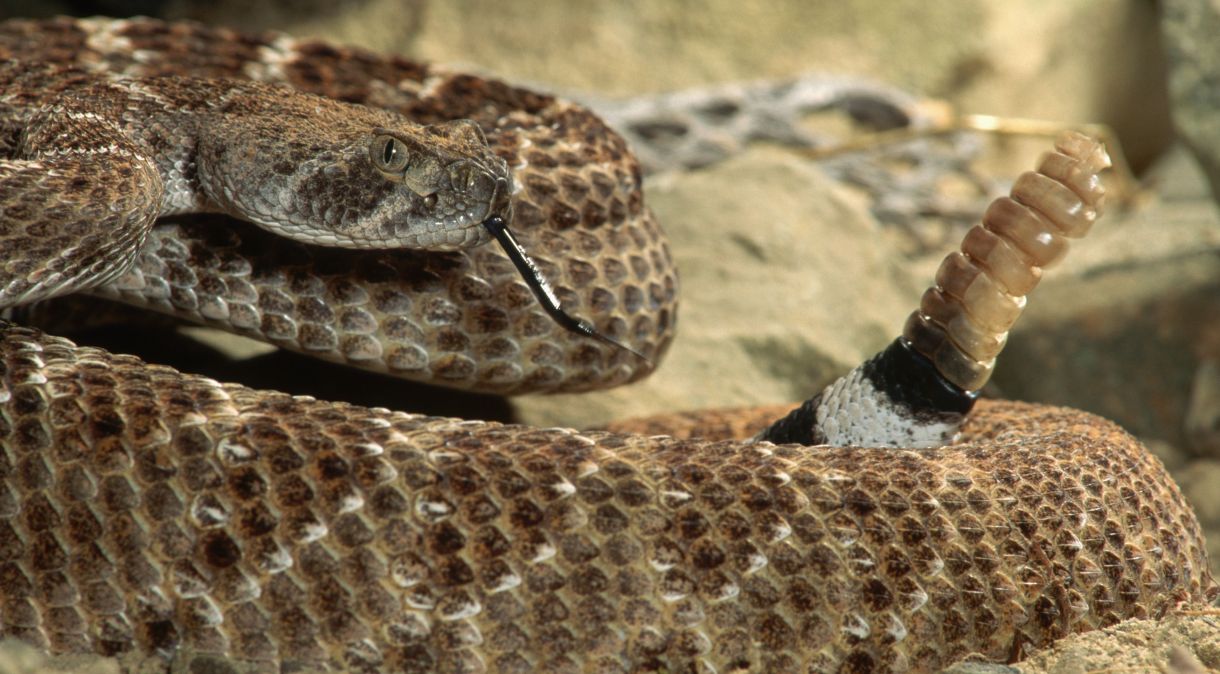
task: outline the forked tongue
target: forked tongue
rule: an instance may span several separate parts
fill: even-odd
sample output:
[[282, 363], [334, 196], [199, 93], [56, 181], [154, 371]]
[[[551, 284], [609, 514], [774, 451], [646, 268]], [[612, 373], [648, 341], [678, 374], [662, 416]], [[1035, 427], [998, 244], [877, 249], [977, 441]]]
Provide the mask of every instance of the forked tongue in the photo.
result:
[[489, 218], [481, 224], [494, 237], [508, 256], [539, 303], [555, 322], [568, 331], [591, 338], [632, 354], [651, 366], [651, 361], [638, 352], [601, 333], [589, 322], [573, 317], [563, 309], [558, 298], [536, 265], [512, 234], [503, 218], [497, 215]]

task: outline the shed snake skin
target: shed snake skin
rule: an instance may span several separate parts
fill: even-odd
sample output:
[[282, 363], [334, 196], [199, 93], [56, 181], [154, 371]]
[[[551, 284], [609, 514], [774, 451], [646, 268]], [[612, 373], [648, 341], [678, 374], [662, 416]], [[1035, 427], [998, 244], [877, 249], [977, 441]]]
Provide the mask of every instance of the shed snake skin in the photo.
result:
[[[216, 382], [7, 324], [0, 333], [0, 627], [51, 652], [218, 654], [281, 672], [303, 667], [360, 671], [446, 672], [619, 671], [929, 671], [971, 653], [1002, 661], [1062, 636], [1216, 597], [1197, 523], [1160, 462], [1118, 427], [1084, 413], [1015, 403], [979, 404], [953, 446], [935, 449], [818, 448], [525, 427], [435, 418], [326, 402]], [[677, 286], [667, 247], [640, 198], [638, 169], [619, 138], [582, 108], [494, 82], [353, 50], [156, 21], [59, 21], [0, 25], [0, 53], [107, 73], [258, 77], [412, 115], [426, 124], [473, 118], [514, 175], [513, 216], [528, 249], [556, 259], [544, 265], [565, 304], [592, 317], [602, 330], [655, 359], [670, 342]], [[643, 376], [639, 360], [555, 331], [495, 251], [360, 253], [294, 245], [212, 215], [158, 224], [128, 270], [94, 292], [269, 337], [275, 343], [368, 367], [502, 392], [591, 388]], [[0, 217], [5, 233], [28, 229], [57, 204], [36, 215]], [[20, 135], [6, 129], [6, 150]]]

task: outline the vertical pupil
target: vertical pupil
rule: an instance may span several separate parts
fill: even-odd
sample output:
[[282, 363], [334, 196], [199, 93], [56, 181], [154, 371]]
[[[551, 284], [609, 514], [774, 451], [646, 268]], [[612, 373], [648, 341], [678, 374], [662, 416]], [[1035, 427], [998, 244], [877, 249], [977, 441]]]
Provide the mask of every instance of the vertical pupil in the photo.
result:
[[398, 153], [395, 142], [392, 139], [386, 142], [383, 151], [383, 163], [388, 166], [393, 164], [393, 162]]

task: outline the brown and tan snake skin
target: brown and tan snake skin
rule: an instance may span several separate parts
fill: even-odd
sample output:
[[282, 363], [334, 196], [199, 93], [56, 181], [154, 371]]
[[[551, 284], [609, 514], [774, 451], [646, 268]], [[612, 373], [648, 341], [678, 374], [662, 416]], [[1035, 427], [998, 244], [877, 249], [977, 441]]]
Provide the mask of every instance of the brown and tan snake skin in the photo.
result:
[[[1015, 403], [980, 403], [954, 446], [922, 450], [783, 446], [501, 425], [363, 408], [222, 384], [5, 324], [0, 337], [0, 629], [53, 652], [218, 654], [285, 672], [302, 667], [374, 672], [930, 671], [972, 652], [1001, 662], [1070, 634], [1216, 597], [1197, 520], [1160, 463], [1120, 428], [1083, 412]], [[362, 52], [153, 21], [94, 23], [67, 21], [0, 25], [0, 51], [34, 45], [62, 61], [83, 55], [111, 71], [133, 72], [149, 67], [213, 76], [268, 72], [298, 87], [420, 115], [424, 121], [474, 117], [523, 186], [513, 206], [531, 253], [555, 255], [548, 267], [565, 300], [637, 349], [656, 355], [669, 344], [676, 284], [664, 242], [640, 200], [635, 165], [616, 136], [580, 108], [486, 80], [455, 75], [428, 81], [426, 66]], [[310, 249], [209, 216], [159, 226], [129, 274], [101, 291], [253, 333], [268, 330], [273, 342], [339, 359], [498, 389], [588, 387], [638, 376], [631, 359], [585, 339], [567, 353], [545, 341], [555, 332], [495, 252], [369, 254]], [[413, 368], [398, 368], [387, 345], [414, 345]], [[262, 72], [272, 47], [305, 60], [280, 59]], [[605, 184], [604, 202], [585, 200]]]
[[[671, 343], [676, 316], [677, 278], [665, 238], [642, 200], [639, 167], [621, 139], [586, 108], [486, 79], [409, 61], [316, 43], [299, 43], [278, 34], [248, 35], [190, 24], [167, 24], [150, 20], [62, 20], [0, 23], [0, 56], [77, 66], [91, 75], [154, 77], [135, 90], [153, 103], [173, 99], [170, 108], [205, 107], [219, 96], [206, 86], [190, 101], [181, 85], [154, 78], [188, 73], [198, 77], [254, 77], [346, 102], [390, 109], [424, 125], [471, 118], [481, 126], [492, 152], [513, 171], [512, 227], [570, 313], [591, 319], [600, 332], [657, 362]], [[412, 250], [372, 252], [292, 244], [259, 229], [216, 215], [181, 216], [152, 230], [130, 271], [94, 292], [272, 342], [277, 345], [346, 364], [454, 387], [504, 393], [589, 390], [624, 383], [649, 374], [652, 365], [622, 350], [567, 333], [545, 314], [504, 254], [491, 245], [441, 252]], [[0, 242], [23, 252], [0, 265], [0, 306], [6, 302], [5, 281], [28, 271], [29, 260], [45, 257], [73, 231], [48, 232], [39, 215], [69, 209], [102, 220], [127, 191], [105, 184], [95, 189], [92, 200], [52, 171], [30, 171], [4, 195], [9, 229], [0, 232]], [[241, 150], [249, 155], [240, 179], [253, 182], [285, 163], [284, 174], [312, 160], [311, 149], [339, 154], [333, 147], [309, 148], [308, 139], [259, 124], [248, 130], [274, 140]], [[331, 190], [325, 210], [359, 210], [347, 180], [333, 185], [303, 184], [305, 196]], [[146, 144], [183, 162], [207, 156], [204, 148], [183, 151], [158, 147], [180, 133], [157, 126], [143, 132]], [[0, 121], [6, 110], [50, 97], [45, 91], [0, 91]], [[20, 198], [24, 188], [46, 190], [48, 182], [74, 194], [55, 206]], [[53, 137], [37, 150], [55, 156], [60, 149], [89, 152], [82, 139]], [[0, 123], [0, 155], [18, 130]], [[167, 184], [196, 182], [189, 166]], [[50, 78], [39, 70], [18, 83]], [[73, 79], [60, 76], [53, 86], [68, 87]], [[101, 160], [86, 178], [109, 167]]]

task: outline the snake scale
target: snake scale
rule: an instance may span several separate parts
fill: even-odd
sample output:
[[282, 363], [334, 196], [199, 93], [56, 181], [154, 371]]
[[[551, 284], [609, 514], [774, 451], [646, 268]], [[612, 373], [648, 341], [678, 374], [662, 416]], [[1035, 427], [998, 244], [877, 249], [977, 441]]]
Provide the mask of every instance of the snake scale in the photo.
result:
[[[168, 657], [223, 656], [277, 672], [311, 668], [373, 672], [930, 671], [971, 653], [1002, 661], [1066, 635], [1216, 597], [1198, 524], [1160, 462], [1118, 427], [1082, 412], [1014, 403], [980, 403], [950, 446], [928, 449], [810, 447], [528, 427], [429, 417], [253, 390], [86, 347], [24, 327], [4, 323], [0, 341], [0, 629], [55, 653], [147, 653]], [[579, 106], [489, 80], [348, 48], [159, 21], [59, 20], [0, 24], [10, 83], [0, 95], [1, 147], [18, 162], [0, 160], [0, 231], [11, 303], [108, 278], [91, 292], [268, 338], [273, 343], [365, 367], [492, 391], [582, 389], [641, 377], [649, 366], [625, 352], [555, 329], [501, 256], [468, 224], [504, 207], [566, 307], [590, 317], [602, 331], [655, 360], [672, 340], [677, 283], [665, 242], [642, 201], [638, 168], [619, 137]], [[261, 139], [281, 138], [296, 166], [317, 154], [286, 120], [272, 121], [241, 143], [208, 147], [208, 127], [181, 148], [156, 120], [162, 112], [198, 115], [207, 126], [279, 97], [328, 111], [330, 104], [263, 83], [216, 85], [216, 77], [279, 82], [338, 101], [394, 111], [427, 126], [400, 128], [382, 112], [357, 112], [378, 125], [360, 150], [407, 191], [378, 197], [408, 215], [372, 218], [359, 198], [340, 206]], [[216, 214], [169, 218], [147, 232], [101, 234], [86, 225], [130, 220], [125, 198], [160, 193], [162, 213], [214, 209], [274, 228], [283, 213], [311, 209], [336, 223], [331, 245], [360, 246], [360, 231], [429, 236], [440, 251], [353, 251], [290, 242]], [[46, 163], [82, 155], [101, 171], [150, 146], [154, 162], [113, 173], [141, 189], [98, 191]], [[339, 192], [377, 181], [356, 172], [356, 155], [335, 149]], [[933, 341], [958, 335], [951, 301], [925, 311], [948, 321], [911, 333]], [[245, 184], [289, 186], [270, 209], [236, 197]], [[107, 140], [106, 129], [124, 119], [146, 130], [131, 149]], [[134, 256], [129, 268], [87, 267], [98, 253]], [[214, 169], [237, 154], [236, 167], [262, 166], [261, 178]], [[36, 269], [18, 252], [50, 251], [51, 265]], [[512, 171], [508, 205], [498, 171]], [[40, 183], [61, 190], [35, 203]], [[227, 188], [202, 194], [209, 175]]]

